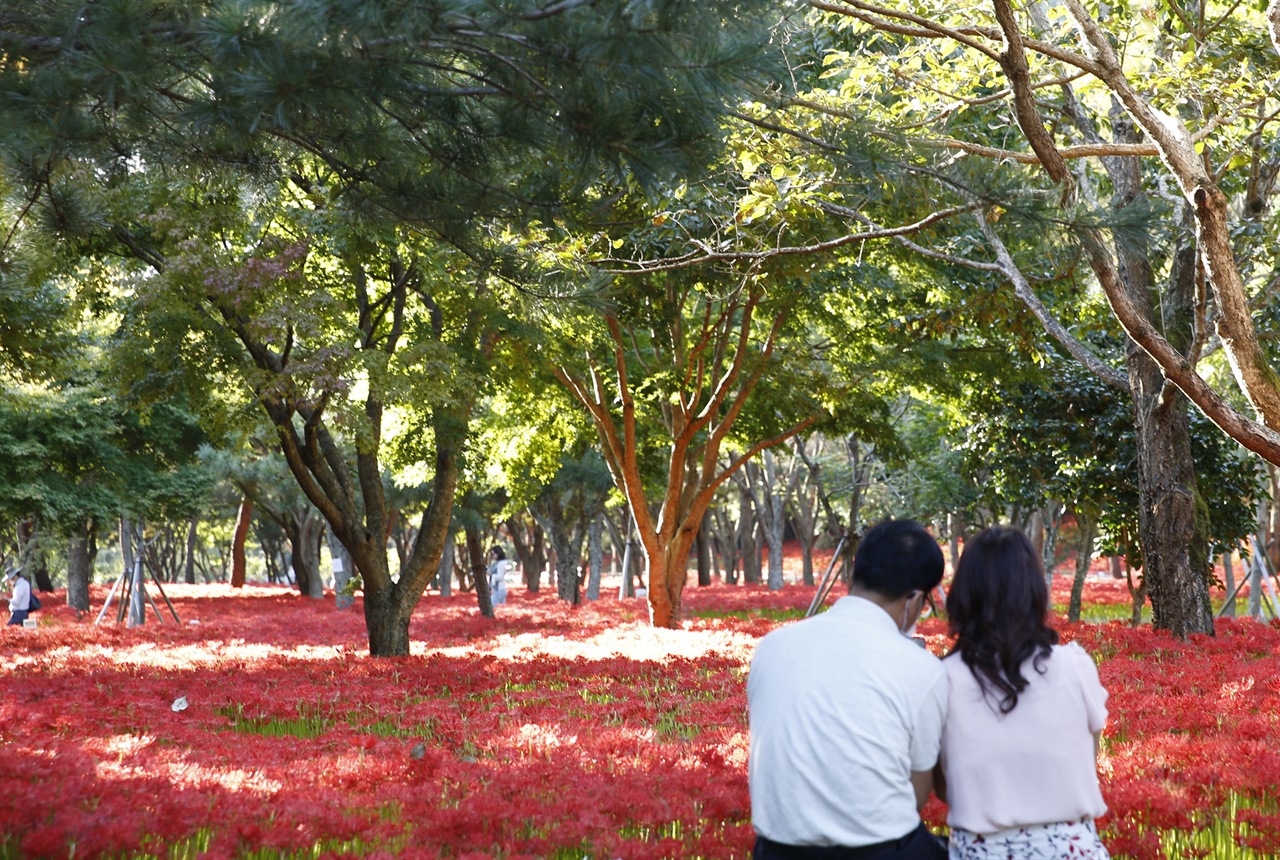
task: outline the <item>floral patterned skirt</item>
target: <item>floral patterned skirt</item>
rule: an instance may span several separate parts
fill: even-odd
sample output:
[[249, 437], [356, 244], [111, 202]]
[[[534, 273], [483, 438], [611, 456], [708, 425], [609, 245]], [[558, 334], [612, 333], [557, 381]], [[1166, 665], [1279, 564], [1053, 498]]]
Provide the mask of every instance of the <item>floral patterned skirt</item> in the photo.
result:
[[1007, 829], [991, 834], [976, 834], [954, 828], [950, 832], [949, 860], [1110, 860], [1110, 855], [1102, 844], [1092, 821], [1079, 821]]

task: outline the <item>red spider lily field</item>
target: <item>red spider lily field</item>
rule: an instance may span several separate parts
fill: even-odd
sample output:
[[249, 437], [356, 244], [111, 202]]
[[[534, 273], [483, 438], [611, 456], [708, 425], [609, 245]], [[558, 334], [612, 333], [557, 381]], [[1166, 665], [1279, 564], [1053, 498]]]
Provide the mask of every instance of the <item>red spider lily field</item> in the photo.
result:
[[[48, 595], [38, 630], [6, 628], [0, 637], [4, 668], [0, 673], [0, 857], [311, 858], [349, 856], [553, 858], [746, 857], [753, 839], [747, 783], [746, 671], [758, 637], [803, 613], [814, 589], [792, 586], [778, 592], [719, 585], [690, 589], [684, 631], [650, 630], [643, 602], [609, 599], [571, 609], [550, 594], [515, 592], [493, 621], [480, 617], [469, 595], [424, 598], [412, 624], [413, 649], [408, 659], [369, 659], [361, 614], [271, 587], [169, 586], [182, 623], [126, 629], [76, 619], [59, 593]], [[1272, 857], [1280, 848], [1280, 749], [1280, 628], [1246, 619], [1219, 622], [1217, 637], [1182, 641], [1117, 622], [1058, 626], [1097, 656], [1112, 708], [1100, 762], [1110, 812], [1099, 824], [1115, 857]], [[927, 620], [920, 627], [937, 654], [948, 647], [942, 621]], [[1117, 602], [1116, 583], [1090, 582], [1085, 599]], [[943, 825], [946, 809], [935, 800], [925, 812], [930, 824]]]

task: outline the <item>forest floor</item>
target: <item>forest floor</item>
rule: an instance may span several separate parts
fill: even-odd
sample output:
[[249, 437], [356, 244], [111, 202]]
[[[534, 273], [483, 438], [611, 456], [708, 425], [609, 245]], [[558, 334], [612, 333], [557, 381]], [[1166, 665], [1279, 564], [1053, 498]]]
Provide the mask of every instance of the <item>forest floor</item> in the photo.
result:
[[[0, 858], [318, 858], [322, 856], [625, 858], [747, 857], [752, 838], [746, 770], [745, 676], [755, 642], [770, 629], [802, 615], [814, 589], [790, 584], [780, 592], [719, 584], [688, 588], [684, 630], [651, 630], [644, 601], [608, 598], [574, 608], [517, 584], [493, 621], [479, 617], [471, 594], [425, 597], [413, 619], [411, 657], [370, 660], [359, 598], [351, 611], [300, 597], [282, 586], [166, 585], [181, 620], [129, 629], [74, 616], [62, 591], [47, 595], [38, 628], [0, 631]], [[1184, 642], [1118, 621], [1057, 625], [1097, 657], [1111, 712], [1100, 761], [1109, 811], [1099, 827], [1116, 858], [1264, 857], [1280, 852], [1280, 756], [1274, 742], [1280, 723], [1280, 627], [1244, 619], [1219, 621], [1218, 635]], [[1095, 574], [1084, 592], [1089, 612], [1129, 610], [1126, 583]], [[920, 625], [933, 652], [946, 652], [945, 623], [931, 618]], [[930, 824], [943, 825], [946, 808], [934, 800], [925, 812]], [[1053, 591], [1060, 604], [1071, 577], [1058, 576]], [[107, 589], [93, 588], [95, 608]]]

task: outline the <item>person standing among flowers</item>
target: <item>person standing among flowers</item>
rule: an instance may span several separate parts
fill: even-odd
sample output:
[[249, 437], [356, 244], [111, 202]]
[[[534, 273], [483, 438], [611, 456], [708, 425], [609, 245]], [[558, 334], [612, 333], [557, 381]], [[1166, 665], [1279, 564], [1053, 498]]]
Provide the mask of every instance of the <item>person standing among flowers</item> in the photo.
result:
[[29, 581], [21, 573], [21, 568], [13, 568], [6, 575], [12, 589], [9, 607], [11, 615], [7, 625], [22, 625], [29, 615], [31, 599], [31, 587]]
[[504, 551], [500, 546], [494, 545], [489, 552], [490, 563], [488, 568], [489, 586], [492, 605], [505, 604], [507, 599], [506, 573], [510, 563], [506, 560]]
[[945, 562], [937, 542], [920, 525], [907, 519], [876, 524], [859, 542], [849, 592], [823, 614], [771, 631], [756, 647], [748, 681], [750, 739], [749, 784], [756, 839], [754, 860], [832, 860], [855, 857], [870, 860], [946, 860], [946, 850], [918, 816], [932, 789], [947, 698], [946, 677], [941, 662], [910, 638], [928, 593], [940, 582]]
[[987, 860], [1017, 858], [1047, 860], [1108, 860], [1109, 854], [1099, 839], [1093, 820], [1106, 812], [1097, 777], [1096, 759], [1099, 737], [1107, 717], [1105, 692], [1092, 659], [1078, 644], [1059, 645], [1057, 633], [1047, 625], [1049, 598], [1041, 562], [1026, 535], [1015, 529], [997, 526], [981, 532], [966, 544], [946, 601], [950, 630], [957, 640], [943, 664], [950, 685], [940, 764], [939, 795], [949, 802], [950, 860]]

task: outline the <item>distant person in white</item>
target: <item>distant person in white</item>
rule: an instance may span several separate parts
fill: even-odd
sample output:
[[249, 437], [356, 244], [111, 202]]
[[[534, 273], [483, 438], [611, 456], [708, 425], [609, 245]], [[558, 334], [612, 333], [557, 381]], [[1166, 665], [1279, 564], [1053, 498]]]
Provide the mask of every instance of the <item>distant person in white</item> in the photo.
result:
[[1021, 531], [995, 526], [968, 540], [947, 598], [948, 625], [958, 641], [943, 662], [949, 681], [949, 699], [940, 764], [939, 795], [949, 800], [950, 856], [954, 860], [1033, 858], [1040, 860], [1108, 860], [1109, 854], [1099, 839], [1093, 821], [1106, 811], [1096, 771], [1097, 743], [1107, 717], [1106, 694], [1092, 658], [1077, 644], [1059, 645], [1057, 633], [1046, 625], [1049, 598], [1039, 555]]
[[29, 615], [30, 607], [31, 590], [29, 581], [20, 573], [20, 569], [12, 569], [5, 575], [12, 588], [9, 604], [11, 615], [7, 625], [22, 625]]
[[849, 595], [836, 602], [827, 612], [773, 631], [761, 639], [752, 661], [748, 685], [750, 733], [749, 783], [756, 839], [754, 860], [862, 858], [869, 860], [945, 860], [947, 849], [923, 824], [918, 813], [929, 797], [939, 753], [947, 696], [947, 680], [941, 662], [910, 638], [927, 596], [941, 581], [944, 564], [939, 544], [920, 526], [911, 520], [889, 520], [876, 525], [863, 537], [856, 552]]
[[506, 573], [510, 564], [505, 558], [505, 552], [501, 547], [494, 545], [489, 552], [490, 563], [488, 570], [489, 586], [492, 605], [506, 604], [507, 599]]

